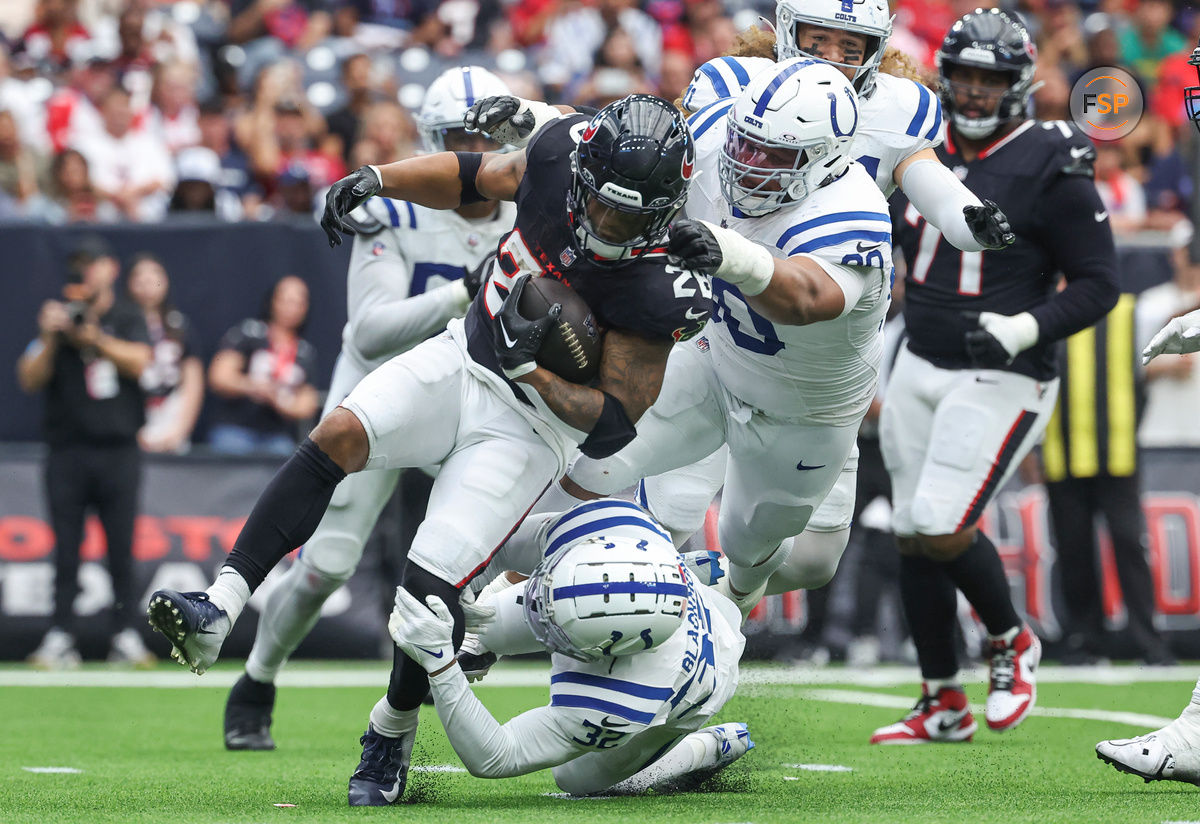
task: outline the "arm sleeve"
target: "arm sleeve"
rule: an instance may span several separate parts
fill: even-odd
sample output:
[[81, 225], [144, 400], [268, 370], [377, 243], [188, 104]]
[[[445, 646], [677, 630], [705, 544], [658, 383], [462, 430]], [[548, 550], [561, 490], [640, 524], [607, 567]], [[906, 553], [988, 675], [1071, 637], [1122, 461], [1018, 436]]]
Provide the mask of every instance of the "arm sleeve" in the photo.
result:
[[573, 739], [559, 722], [560, 711], [556, 707], [544, 706], [522, 713], [501, 726], [470, 689], [461, 669], [455, 665], [448, 670], [429, 679], [438, 713], [453, 748], [473, 777], [498, 778], [516, 776], [559, 765], [568, 761], [589, 750], [584, 744]]
[[359, 238], [355, 241], [350, 278], [351, 302], [354, 308], [350, 319], [353, 345], [364, 358], [373, 359], [406, 351], [443, 328], [449, 320], [462, 315], [469, 304], [465, 286], [459, 280], [416, 296], [409, 297], [411, 281], [410, 265], [393, 240], [378, 245], [371, 239]]
[[1080, 175], [1062, 175], [1049, 185], [1041, 197], [1037, 225], [1047, 227], [1040, 240], [1050, 252], [1053, 269], [1063, 273], [1067, 282], [1066, 288], [1029, 312], [1038, 321], [1040, 341], [1059, 340], [1094, 324], [1114, 307], [1119, 296], [1115, 248], [1109, 221], [1105, 217], [1097, 222], [1096, 215], [1103, 215], [1105, 208], [1090, 178]]
[[977, 242], [966, 223], [963, 211], [964, 207], [981, 205], [979, 198], [973, 193], [945, 166], [932, 160], [922, 159], [913, 162], [904, 172], [901, 188], [910, 201], [927, 221], [940, 231], [946, 239], [958, 249], [970, 252], [981, 251], [984, 247]]
[[496, 611], [495, 619], [487, 624], [479, 635], [480, 641], [485, 648], [499, 655], [510, 655], [527, 654], [545, 651], [545, 646], [537, 640], [524, 617], [524, 608], [522, 603], [525, 587], [524, 582], [513, 585], [497, 594], [492, 603]]

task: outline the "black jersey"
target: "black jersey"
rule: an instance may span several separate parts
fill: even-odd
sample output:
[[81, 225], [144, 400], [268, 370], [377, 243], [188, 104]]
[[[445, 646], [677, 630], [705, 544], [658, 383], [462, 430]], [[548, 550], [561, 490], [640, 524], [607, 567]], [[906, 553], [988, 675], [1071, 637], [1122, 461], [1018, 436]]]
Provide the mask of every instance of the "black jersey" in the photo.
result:
[[[1116, 300], [1115, 252], [1107, 214], [1091, 179], [1095, 151], [1089, 139], [1072, 124], [1061, 121], [1044, 122], [1028, 120], [966, 164], [957, 152], [951, 136], [935, 151], [977, 197], [994, 201], [1005, 212], [1016, 236], [1014, 245], [999, 251], [963, 252], [949, 244], [899, 192], [892, 200], [894, 242], [903, 252], [908, 264], [904, 310], [909, 350], [942, 368], [970, 368], [963, 337], [974, 326], [962, 313], [985, 311], [1009, 316], [1029, 311], [1039, 323], [1039, 341], [1005, 368], [1044, 381], [1056, 376], [1056, 341], [1098, 321]], [[1068, 288], [1056, 294], [1059, 273], [1066, 275]]]
[[686, 340], [699, 332], [708, 318], [711, 306], [707, 276], [678, 267], [668, 259], [665, 248], [650, 250], [634, 260], [618, 266], [605, 265], [577, 251], [568, 222], [567, 197], [572, 181], [570, 156], [588, 119], [581, 115], [571, 115], [551, 122], [540, 130], [528, 146], [526, 171], [516, 193], [517, 214], [514, 228], [499, 244], [497, 261], [491, 278], [477, 296], [464, 319], [471, 358], [503, 377], [493, 346], [492, 324], [514, 277], [525, 273], [556, 278], [572, 287], [584, 299], [602, 329], [618, 329], [663, 342]]

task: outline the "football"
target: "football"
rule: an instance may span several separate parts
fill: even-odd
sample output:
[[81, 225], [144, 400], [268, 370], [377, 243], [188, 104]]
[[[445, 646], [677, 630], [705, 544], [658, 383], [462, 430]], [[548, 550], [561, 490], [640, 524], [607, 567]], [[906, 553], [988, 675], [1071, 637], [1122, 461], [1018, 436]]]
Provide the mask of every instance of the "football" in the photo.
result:
[[568, 285], [549, 277], [536, 277], [525, 286], [517, 309], [524, 318], [531, 319], [544, 316], [553, 304], [558, 303], [562, 308], [559, 319], [548, 331], [537, 356], [538, 364], [570, 382], [584, 384], [594, 379], [599, 370], [602, 342], [599, 328], [590, 309], [580, 296]]

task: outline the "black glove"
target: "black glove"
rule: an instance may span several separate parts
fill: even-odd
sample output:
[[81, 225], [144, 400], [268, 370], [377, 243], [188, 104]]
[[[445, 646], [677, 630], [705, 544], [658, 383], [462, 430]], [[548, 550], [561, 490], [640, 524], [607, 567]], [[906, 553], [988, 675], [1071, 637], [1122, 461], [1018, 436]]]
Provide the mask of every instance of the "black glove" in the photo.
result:
[[698, 220], [681, 219], [672, 224], [669, 230], [668, 254], [679, 258], [681, 267], [712, 276], [723, 264], [723, 257], [720, 246], [710, 230]]
[[364, 166], [357, 169], [349, 175], [335, 182], [329, 189], [326, 195], [324, 212], [320, 224], [327, 236], [331, 248], [341, 244], [342, 240], [339, 233], [352, 234], [347, 230], [343, 218], [372, 196], [379, 194], [382, 188], [377, 175], [370, 169]]
[[497, 254], [493, 252], [487, 256], [475, 267], [466, 271], [463, 278], [463, 283], [467, 290], [470, 299], [474, 300], [480, 289], [490, 276]]
[[547, 331], [558, 318], [562, 309], [561, 304], [555, 303], [543, 317], [531, 320], [521, 316], [518, 309], [522, 293], [531, 276], [523, 275], [515, 280], [511, 289], [494, 321], [493, 328], [494, 347], [501, 366], [508, 378], [515, 379], [536, 369], [536, 358]]
[[1013, 358], [996, 337], [979, 326], [979, 312], [969, 311], [962, 311], [958, 313], [969, 329], [964, 336], [965, 348], [970, 362], [975, 368], [988, 369], [1000, 368], [1012, 362]]
[[[522, 109], [522, 101], [514, 95], [485, 97], [475, 102], [464, 115], [464, 126], [467, 131], [481, 132], [501, 143], [507, 143], [528, 138], [537, 124], [536, 115], [528, 108]], [[507, 123], [508, 127], [498, 136], [493, 132]]]
[[985, 199], [980, 206], [966, 206], [963, 210], [966, 223], [976, 240], [987, 249], [992, 250], [1004, 249], [1015, 241], [1015, 236], [1005, 215], [995, 203]]

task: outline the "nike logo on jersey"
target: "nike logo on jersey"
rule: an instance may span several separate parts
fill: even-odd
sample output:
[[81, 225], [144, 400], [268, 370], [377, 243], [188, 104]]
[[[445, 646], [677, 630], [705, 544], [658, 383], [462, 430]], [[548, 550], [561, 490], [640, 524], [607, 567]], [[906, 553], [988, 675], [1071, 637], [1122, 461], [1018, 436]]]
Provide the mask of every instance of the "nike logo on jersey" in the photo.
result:
[[1100, 211], [1094, 213], [1094, 218], [1096, 222], [1102, 222], [1106, 219], [1108, 215], [1107, 211]]
[[414, 645], [418, 649], [437, 659], [441, 659], [444, 655], [444, 651], [440, 650], [436, 651], [436, 652], [420, 646]]
[[1089, 146], [1084, 146], [1082, 147], [1071, 147], [1069, 150], [1071, 157], [1077, 159], [1086, 156], [1094, 150]]
[[629, 723], [624, 721], [615, 721], [611, 720], [611, 716], [605, 716], [600, 723], [602, 727], [609, 728], [620, 728], [629, 726]]
[[819, 469], [825, 467], [826, 465], [807, 466], [803, 464], [803, 460], [797, 464], [796, 469], [802, 471], [807, 471]]
[[498, 318], [498, 320], [500, 327], [506, 346], [510, 348], [514, 347], [518, 341], [510, 336], [505, 326], [502, 318]]
[[707, 317], [709, 313], [706, 311], [702, 311], [698, 312], [693, 309], [689, 308], [685, 311], [685, 319], [694, 320], [703, 319]]
[[977, 376], [976, 375], [975, 380], [978, 383], [993, 385], [998, 385], [999, 381], [992, 379], [987, 379]]
[[873, 244], [864, 244], [862, 241], [858, 242], [856, 247], [858, 252], [860, 254], [879, 247], [880, 244], [877, 243]]

